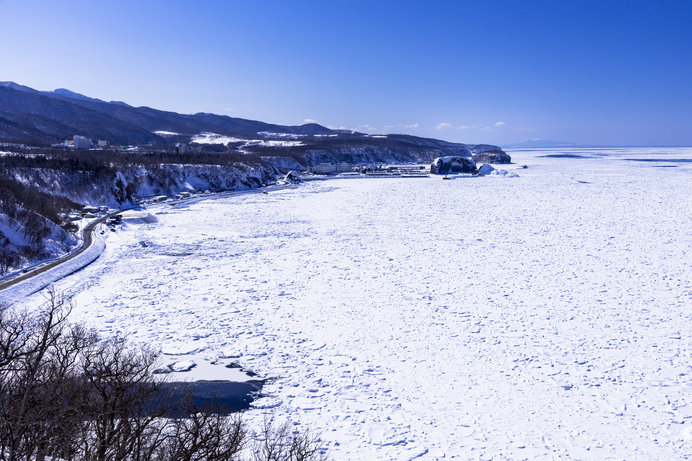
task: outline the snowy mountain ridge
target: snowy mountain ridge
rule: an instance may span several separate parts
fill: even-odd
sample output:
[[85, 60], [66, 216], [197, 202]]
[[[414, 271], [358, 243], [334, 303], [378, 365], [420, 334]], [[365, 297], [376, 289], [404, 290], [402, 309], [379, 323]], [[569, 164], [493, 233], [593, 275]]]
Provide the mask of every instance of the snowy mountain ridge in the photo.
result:
[[204, 150], [218, 151], [218, 146], [232, 152], [249, 153], [265, 157], [292, 157], [305, 166], [315, 161], [337, 162], [357, 160], [367, 162], [408, 161], [430, 161], [438, 156], [451, 155], [470, 155], [485, 151], [501, 151], [500, 147], [487, 145], [470, 145], [400, 134], [375, 135], [344, 130], [333, 130], [315, 123], [292, 126], [280, 125], [202, 112], [194, 114], [181, 114], [144, 107], [135, 107], [119, 102], [107, 102], [62, 88], [52, 91], [40, 91], [12, 82], [0, 82], [0, 141], [44, 146], [70, 139], [75, 135], [107, 141], [111, 145], [134, 145], [169, 148], [181, 143], [197, 143]]

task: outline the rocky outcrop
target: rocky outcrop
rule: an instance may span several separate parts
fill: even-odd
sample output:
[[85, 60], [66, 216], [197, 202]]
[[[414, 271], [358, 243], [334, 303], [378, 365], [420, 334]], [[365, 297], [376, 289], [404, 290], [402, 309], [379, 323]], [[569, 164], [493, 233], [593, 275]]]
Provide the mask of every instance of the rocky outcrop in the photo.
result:
[[447, 156], [443, 157], [439, 157], [434, 160], [431, 166], [430, 173], [444, 175], [444, 174], [465, 173], [472, 173], [476, 172], [476, 166], [474, 162], [471, 158], [459, 156]]
[[508, 154], [503, 151], [499, 149], [492, 149], [472, 154], [474, 162], [479, 163], [506, 164], [511, 163], [511, 158]]

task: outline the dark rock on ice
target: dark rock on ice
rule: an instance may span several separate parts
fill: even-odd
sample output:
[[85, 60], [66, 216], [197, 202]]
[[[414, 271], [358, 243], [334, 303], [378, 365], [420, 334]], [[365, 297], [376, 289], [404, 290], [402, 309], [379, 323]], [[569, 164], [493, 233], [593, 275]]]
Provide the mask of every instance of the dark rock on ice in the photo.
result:
[[439, 175], [458, 173], [472, 173], [476, 171], [476, 166], [474, 162], [471, 158], [459, 156], [446, 156], [436, 158], [432, 164], [430, 170], [431, 174], [441, 174]]
[[477, 163], [483, 163], [504, 164], [511, 163], [511, 158], [508, 154], [501, 150], [489, 150], [473, 154], [473, 161]]

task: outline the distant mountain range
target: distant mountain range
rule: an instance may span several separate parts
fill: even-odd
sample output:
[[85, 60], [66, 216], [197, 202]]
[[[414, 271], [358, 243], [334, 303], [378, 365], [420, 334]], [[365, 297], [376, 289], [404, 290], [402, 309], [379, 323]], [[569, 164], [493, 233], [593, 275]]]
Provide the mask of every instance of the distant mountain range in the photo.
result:
[[77, 135], [106, 140], [113, 144], [154, 145], [168, 145], [179, 141], [154, 133], [165, 131], [191, 137], [200, 133], [211, 132], [226, 136], [256, 137], [258, 132], [280, 132], [294, 134], [329, 134], [334, 132], [317, 124], [307, 124], [299, 126], [281, 126], [262, 122], [205, 113], [187, 115], [141, 107], [133, 107], [122, 102], [107, 102], [79, 94], [66, 89], [50, 91], [40, 91], [12, 82], [0, 82], [0, 139], [11, 141], [41, 143], [54, 143]]
[[499, 147], [490, 145], [469, 145], [407, 135], [373, 135], [346, 130], [333, 130], [315, 123], [310, 123], [298, 126], [287, 126], [207, 113], [185, 114], [158, 110], [147, 107], [134, 107], [119, 101], [106, 102], [64, 89], [40, 91], [12, 82], [0, 82], [0, 141], [47, 146], [80, 135], [96, 140], [106, 140], [112, 145], [173, 146], [179, 143], [194, 143], [202, 149], [221, 149], [259, 156], [273, 164], [281, 164], [288, 168], [327, 162], [347, 162], [352, 163], [429, 161], [439, 156], [454, 155], [469, 156], [486, 153], [482, 161], [488, 161], [488, 154], [502, 163], [510, 160]]

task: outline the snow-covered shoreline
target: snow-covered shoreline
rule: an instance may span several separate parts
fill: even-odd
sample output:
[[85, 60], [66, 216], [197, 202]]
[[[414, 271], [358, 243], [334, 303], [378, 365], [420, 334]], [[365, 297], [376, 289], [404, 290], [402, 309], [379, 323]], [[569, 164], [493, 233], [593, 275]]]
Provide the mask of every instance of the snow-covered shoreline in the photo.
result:
[[[267, 397], [245, 416], [259, 423], [268, 412], [318, 430], [334, 459], [437, 459], [443, 457], [521, 459], [678, 459], [691, 452], [692, 434], [690, 335], [692, 328], [690, 266], [692, 208], [689, 163], [670, 168], [628, 160], [664, 151], [656, 150], [582, 151], [591, 158], [550, 158], [551, 151], [511, 151], [514, 161], [530, 165], [518, 178], [489, 177], [471, 181], [433, 181], [402, 179], [316, 181], [294, 188], [161, 207], [154, 214], [158, 222], [130, 223], [110, 237], [102, 257], [75, 276], [64, 279], [58, 286], [76, 295], [75, 316], [107, 334], [120, 334], [161, 347], [162, 352], [191, 354], [211, 360], [227, 356], [273, 380], [264, 387]], [[691, 150], [677, 150], [678, 157], [692, 158]]]

